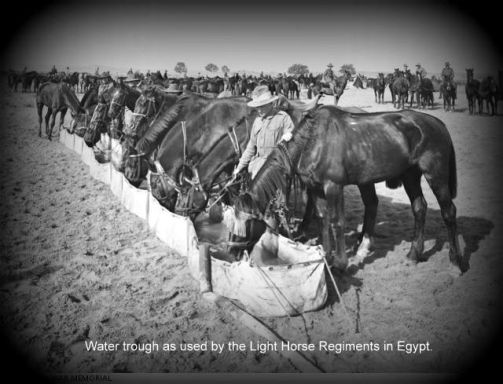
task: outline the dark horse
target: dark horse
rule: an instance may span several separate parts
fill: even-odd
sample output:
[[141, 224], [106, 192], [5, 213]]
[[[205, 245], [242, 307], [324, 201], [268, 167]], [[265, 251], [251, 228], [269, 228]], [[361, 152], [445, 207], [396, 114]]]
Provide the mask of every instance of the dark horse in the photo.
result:
[[95, 85], [87, 89], [80, 102], [81, 108], [85, 110], [85, 114], [82, 114], [75, 116], [71, 124], [70, 133], [74, 133], [81, 137], [83, 137], [86, 131], [98, 103], [98, 87], [99, 86]]
[[141, 96], [137, 99], [131, 119], [128, 125], [124, 128], [121, 140], [121, 153], [119, 157], [112, 154], [112, 164], [119, 172], [123, 172], [125, 168], [125, 162], [129, 155], [135, 153], [134, 148], [138, 141], [145, 133], [148, 128], [155, 120], [159, 116], [174, 105], [178, 99], [178, 95], [164, 92], [160, 87], [154, 86], [143, 90]]
[[386, 85], [386, 82], [383, 73], [379, 73], [377, 78], [373, 80], [373, 84], [372, 85], [374, 90], [375, 98], [375, 102], [378, 103], [384, 103], [384, 93]]
[[488, 114], [494, 115], [496, 111], [497, 95], [497, 84], [492, 76], [488, 76], [481, 81], [478, 92], [479, 114], [483, 114], [484, 105], [484, 101], [486, 101], [486, 106]]
[[105, 84], [101, 84], [98, 88], [98, 103], [95, 109], [89, 125], [86, 130], [83, 138], [87, 146], [92, 148], [100, 141], [101, 133], [108, 133], [111, 138], [110, 126], [111, 120], [108, 114], [109, 107], [113, 96], [117, 88], [117, 84], [113, 81]]
[[210, 98], [197, 94], [186, 91], [183, 95], [179, 96], [175, 104], [163, 111], [159, 115], [150, 125], [146, 131], [138, 140], [134, 148], [129, 148], [129, 156], [125, 158], [124, 171], [124, 175], [129, 182], [135, 186], [139, 186], [147, 174], [149, 159], [152, 165], [153, 161], [154, 152], [159, 146], [166, 135], [176, 124], [179, 130], [181, 121], [189, 119], [189, 117], [201, 113], [203, 110], [220, 99]]
[[279, 84], [281, 93], [286, 97], [290, 99], [294, 99], [295, 98], [299, 99], [299, 89], [297, 84], [292, 77], [285, 77], [281, 79], [280, 78]]
[[124, 123], [124, 118], [125, 106], [132, 112], [135, 108], [135, 103], [140, 96], [141, 92], [122, 83], [119, 83], [115, 88], [110, 101], [108, 112], [108, 116], [111, 120], [116, 122], [110, 130], [111, 137], [118, 140], [122, 135]]
[[405, 107], [405, 103], [408, 96], [409, 84], [408, 80], [404, 76], [402, 72], [398, 72], [398, 77], [394, 78], [392, 85], [392, 90], [393, 88], [392, 94], [395, 95], [395, 99], [393, 101], [394, 107], [402, 109], [406, 108]]
[[409, 84], [409, 86], [408, 90], [410, 98], [409, 103], [409, 108], [413, 108], [413, 105], [415, 101], [417, 107], [421, 106], [420, 105], [420, 79], [418, 75], [416, 75], [412, 74], [408, 69], [405, 75]]
[[[151, 183], [152, 193], [168, 210], [196, 217], [206, 206], [210, 190], [218, 185], [221, 174], [230, 175], [241, 154], [241, 149], [245, 146], [248, 139], [253, 117], [247, 104], [248, 98], [244, 97], [218, 98], [200, 113], [196, 115], [188, 116], [187, 120], [178, 122], [165, 136], [154, 159], [163, 168], [156, 170], [161, 174], [155, 175], [154, 185]], [[215, 156], [208, 160], [213, 151]]]
[[420, 80], [419, 91], [419, 96], [421, 101], [421, 105], [424, 109], [428, 105], [432, 108], [433, 108], [434, 102], [434, 98], [433, 94], [434, 88], [432, 81], [428, 78], [423, 78], [421, 74], [419, 73], [418, 75]]
[[441, 86], [440, 91], [441, 92], [444, 103], [443, 103], [445, 112], [446, 111], [454, 111], [456, 96], [457, 94], [456, 83], [453, 81], [444, 80], [444, 81]]
[[476, 102], [478, 98], [478, 91], [480, 86], [480, 82], [474, 78], [474, 72], [473, 68], [468, 68], [470, 69], [466, 69], [467, 77], [467, 81], [465, 87], [465, 91], [468, 102], [469, 114], [475, 113], [476, 106]]
[[36, 95], [36, 102], [39, 121], [39, 138], [42, 134], [42, 111], [44, 106], [48, 107], [45, 117], [46, 134], [49, 140], [51, 140], [52, 132], [55, 124], [56, 114], [60, 112], [60, 122], [59, 129], [60, 131], [67, 111], [69, 107], [73, 118], [80, 114], [85, 114], [85, 110], [81, 107], [78, 99], [73, 90], [63, 83], [52, 83], [48, 82], [41, 85], [38, 89]]
[[[423, 260], [425, 218], [427, 207], [421, 188], [421, 176], [425, 176], [439, 203], [444, 221], [447, 227], [451, 262], [463, 272], [469, 269], [468, 262], [462, 258], [457, 236], [456, 208], [452, 200], [456, 197], [457, 184], [455, 152], [448, 130], [440, 120], [430, 115], [410, 110], [391, 112], [353, 114], [331, 106], [323, 106], [297, 124], [291, 141], [280, 143], [269, 156], [264, 165], [250, 184], [248, 195], [253, 203], [248, 212], [259, 211], [263, 216], [269, 203], [274, 197], [278, 190], [285, 191], [292, 175], [296, 174], [308, 189], [308, 199], [304, 224], [309, 222], [313, 208], [322, 222], [323, 245], [328, 257], [332, 262], [332, 236], [336, 243], [336, 259], [333, 265], [344, 270], [348, 264], [345, 248], [344, 231], [345, 224], [343, 186], [352, 184], [358, 186], [365, 206], [364, 220], [360, 248], [370, 246], [373, 237], [378, 203], [374, 183], [385, 181], [389, 187], [395, 188], [403, 184], [411, 203], [415, 221], [415, 235], [407, 256], [414, 260]], [[246, 206], [244, 200], [240, 198], [240, 206]]]

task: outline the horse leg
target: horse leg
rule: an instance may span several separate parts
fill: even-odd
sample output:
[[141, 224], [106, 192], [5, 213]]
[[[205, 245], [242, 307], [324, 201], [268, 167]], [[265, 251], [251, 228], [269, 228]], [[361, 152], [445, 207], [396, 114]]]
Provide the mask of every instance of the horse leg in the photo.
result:
[[302, 239], [307, 238], [309, 226], [315, 212], [315, 207], [312, 195], [312, 192], [308, 190], [307, 193], [307, 200], [305, 209], [303, 219], [298, 229], [298, 233], [297, 238]]
[[37, 103], [37, 110], [39, 121], [39, 134], [38, 132], [39, 137], [41, 137], [42, 123], [42, 116], [43, 104], [39, 103]]
[[[342, 185], [331, 182], [327, 182], [324, 187], [325, 199], [325, 210], [327, 213], [324, 218], [325, 231], [328, 232], [328, 236], [332, 232], [336, 246], [336, 258], [333, 262], [333, 266], [342, 271], [343, 271], [347, 268], [348, 262], [347, 256], [345, 250], [345, 241], [344, 232], [345, 226], [344, 203], [344, 193]], [[317, 206], [319, 205], [320, 199], [318, 199]], [[330, 242], [329, 238], [326, 242]]]
[[45, 127], [46, 135], [50, 134], [49, 133], [49, 122], [51, 118], [52, 112], [52, 108], [48, 107], [45, 117]]
[[363, 261], [364, 258], [370, 254], [374, 241], [374, 231], [377, 213], [378, 200], [374, 184], [358, 185], [365, 209], [364, 212], [364, 218], [362, 231], [359, 237], [359, 245], [356, 253], [356, 257], [359, 262]]
[[411, 203], [412, 211], [415, 219], [414, 234], [414, 238], [411, 243], [411, 247], [407, 255], [408, 258], [415, 261], [423, 261], [421, 258], [424, 248], [424, 229], [427, 206], [426, 200], [424, 198], [421, 187], [421, 172], [418, 167], [413, 167], [404, 174], [402, 178], [403, 185]]
[[[440, 180], [425, 173], [425, 177], [431, 188], [438, 202], [441, 209], [441, 214], [448, 231], [448, 238], [450, 246], [449, 257], [452, 265], [457, 266], [462, 273], [467, 271], [469, 268], [469, 264], [468, 260], [463, 260], [457, 235], [457, 229], [456, 214], [457, 210], [452, 200], [451, 189], [445, 177]], [[451, 154], [451, 166], [448, 172], [456, 172], [452, 168], [453, 157]], [[450, 175], [449, 174], [444, 172], [444, 174]], [[447, 179], [451, 179], [449, 176]]]
[[51, 140], [53, 130], [55, 125], [56, 117], [58, 110], [54, 111], [51, 117], [50, 121], [50, 125], [49, 130], [47, 134], [49, 140]]

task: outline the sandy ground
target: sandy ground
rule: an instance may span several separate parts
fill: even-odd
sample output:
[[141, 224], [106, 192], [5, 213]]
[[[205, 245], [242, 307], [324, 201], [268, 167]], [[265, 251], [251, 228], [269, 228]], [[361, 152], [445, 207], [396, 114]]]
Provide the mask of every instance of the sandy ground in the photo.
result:
[[[299, 372], [280, 352], [243, 351], [239, 352], [182, 351], [134, 352], [126, 351], [88, 352], [84, 344], [90, 340], [113, 343], [174, 343], [234, 342], [249, 344], [264, 340], [201, 297], [198, 283], [190, 276], [185, 258], [173, 252], [150, 232], [146, 223], [123, 208], [107, 186], [93, 179], [79, 156], [55, 140], [37, 137], [38, 126], [33, 94], [13, 93], [4, 89], [2, 96], [0, 215], [1, 246], [0, 293], [2, 329], [27, 362], [47, 373], [122, 372]], [[342, 352], [316, 351], [303, 353], [325, 372], [460, 372], [485, 354], [487, 345], [496, 335], [502, 310], [502, 266], [500, 233], [503, 225], [502, 194], [497, 187], [502, 176], [502, 116], [469, 116], [462, 88], [456, 112], [445, 112], [438, 106], [425, 112], [444, 120], [452, 136], [456, 150], [458, 175], [458, 196], [456, 200], [459, 230], [472, 268], [462, 276], [456, 276], [449, 267], [446, 231], [436, 202], [428, 187], [424, 188], [428, 206], [425, 236], [428, 261], [415, 265], [405, 258], [413, 231], [413, 218], [404, 189], [390, 190], [378, 184], [379, 200], [376, 252], [360, 267], [335, 275], [347, 313], [331, 289], [329, 303], [324, 309], [299, 316], [263, 320], [270, 328], [292, 343], [374, 343], [380, 346], [380, 351]], [[383, 105], [375, 104], [373, 90], [349, 88], [341, 98], [340, 106], [359, 106], [368, 111], [393, 110], [388, 91]], [[346, 193], [347, 232], [349, 239], [362, 220], [363, 209], [356, 188], [348, 187]], [[399, 342], [428, 344], [430, 351], [414, 354], [396, 350]], [[391, 343], [394, 351], [383, 351], [383, 343]]]

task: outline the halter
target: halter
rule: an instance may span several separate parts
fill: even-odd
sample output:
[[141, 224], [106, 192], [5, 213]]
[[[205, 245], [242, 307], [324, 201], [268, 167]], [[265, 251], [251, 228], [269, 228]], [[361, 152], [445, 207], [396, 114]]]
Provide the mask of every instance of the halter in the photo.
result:
[[105, 106], [106, 108], [107, 104], [105, 103], [103, 103], [99, 102], [94, 112], [90, 122], [91, 124], [94, 120], [97, 123], [101, 122], [105, 123], [104, 119], [101, 118], [97, 116], [99, 113], [103, 113], [101, 112], [97, 112], [97, 111], [101, 105], [101, 107]]
[[[208, 195], [206, 191], [202, 186], [197, 167], [205, 158], [206, 156], [201, 157], [195, 164], [191, 164], [187, 159], [187, 134], [185, 121], [181, 121], [181, 127], [183, 139], [183, 160], [180, 167], [183, 173], [184, 166], [188, 168], [192, 171], [193, 177], [190, 179], [181, 175], [179, 181], [166, 173], [158, 160], [154, 162], [157, 172], [160, 176], [163, 187], [166, 191], [170, 187], [176, 190], [177, 193], [184, 196], [194, 190], [202, 193], [205, 200], [208, 200]], [[234, 150], [239, 158], [241, 155], [241, 150], [235, 129], [237, 127], [245, 121], [247, 131], [248, 129], [248, 122], [245, 115], [242, 118], [227, 128], [227, 134], [232, 144]], [[225, 162], [219, 169], [218, 176], [224, 168], [230, 162]], [[208, 189], [210, 190], [215, 186], [221, 184], [222, 182], [212, 183]], [[234, 183], [234, 178], [223, 188], [226, 189]], [[189, 212], [193, 209], [189, 206], [181, 209]], [[183, 187], [182, 182], [187, 182], [190, 186], [189, 188]], [[225, 138], [223, 135], [215, 144], [215, 145]], [[223, 194], [219, 196], [218, 201], [223, 195]], [[136, 157], [143, 155], [139, 153]], [[211, 149], [208, 153], [211, 153]]]
[[83, 129], [87, 129], [88, 125], [88, 121], [89, 115], [88, 113], [85, 113], [84, 125], [82, 126], [80, 125], [76, 127], [75, 126], [75, 130]]
[[[151, 116], [149, 112], [152, 110], [156, 117], [157, 115], [157, 110], [155, 102], [155, 97], [150, 97], [146, 99], [148, 103], [146, 113], [132, 112], [133, 117], [140, 117], [137, 119], [133, 120], [130, 124], [131, 128], [127, 128], [127, 132], [134, 132], [134, 134], [132, 135], [128, 133], [127, 135], [131, 136], [135, 136], [137, 134], [136, 131], [138, 125], [144, 118], [146, 119], [150, 116]], [[151, 121], [150, 125], [155, 121], [155, 117]]]

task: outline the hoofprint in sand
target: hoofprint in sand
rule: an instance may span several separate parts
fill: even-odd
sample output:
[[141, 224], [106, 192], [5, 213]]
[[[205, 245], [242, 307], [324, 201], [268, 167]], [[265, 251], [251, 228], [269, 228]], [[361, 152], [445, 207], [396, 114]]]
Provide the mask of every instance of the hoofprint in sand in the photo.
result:
[[[148, 229], [147, 223], [125, 209], [107, 186], [92, 178], [87, 167], [75, 153], [57, 142], [37, 137], [38, 126], [33, 94], [14, 93], [4, 90], [2, 94], [2, 126], [0, 142], [2, 156], [1, 215], [1, 323], [14, 344], [44, 372], [297, 372], [296, 368], [277, 352], [249, 351], [250, 344], [263, 340], [227, 314], [201, 298], [198, 282], [191, 278], [185, 258], [173, 252]], [[502, 141], [502, 116], [468, 116], [463, 90], [458, 89], [459, 99], [456, 112], [444, 112], [435, 93], [437, 106], [424, 110], [445, 122], [453, 140], [457, 157], [458, 185], [457, 210], [459, 231], [470, 258], [471, 269], [461, 277], [453, 274], [448, 260], [447, 235], [436, 201], [428, 186], [423, 182], [428, 208], [425, 233], [428, 261], [414, 265], [406, 259], [414, 226], [410, 205], [403, 189], [389, 190], [381, 183], [377, 185], [379, 201], [375, 252], [344, 274], [335, 274], [350, 321], [332, 290], [326, 308], [300, 316], [265, 319], [264, 323], [291, 343], [314, 343], [317, 350], [303, 353], [326, 372], [458, 372], [484, 353], [484, 347], [498, 329], [497, 314], [501, 312], [501, 260], [502, 196], [497, 186], [501, 177], [502, 154], [498, 147]], [[248, 350], [240, 352], [225, 350], [221, 353], [208, 351], [108, 352], [87, 351], [86, 342], [92, 341], [141, 344], [156, 343], [245, 343]], [[348, 87], [340, 100], [339, 106], [357, 106], [369, 111], [394, 110], [387, 90], [384, 105], [375, 104], [373, 90]], [[345, 191], [348, 244], [352, 242], [362, 220], [363, 208], [356, 187], [350, 186]], [[338, 343], [374, 343], [374, 351], [319, 351], [319, 342]], [[428, 344], [431, 351], [415, 355], [396, 350], [399, 342]], [[392, 343], [394, 351], [383, 351], [383, 343]]]

